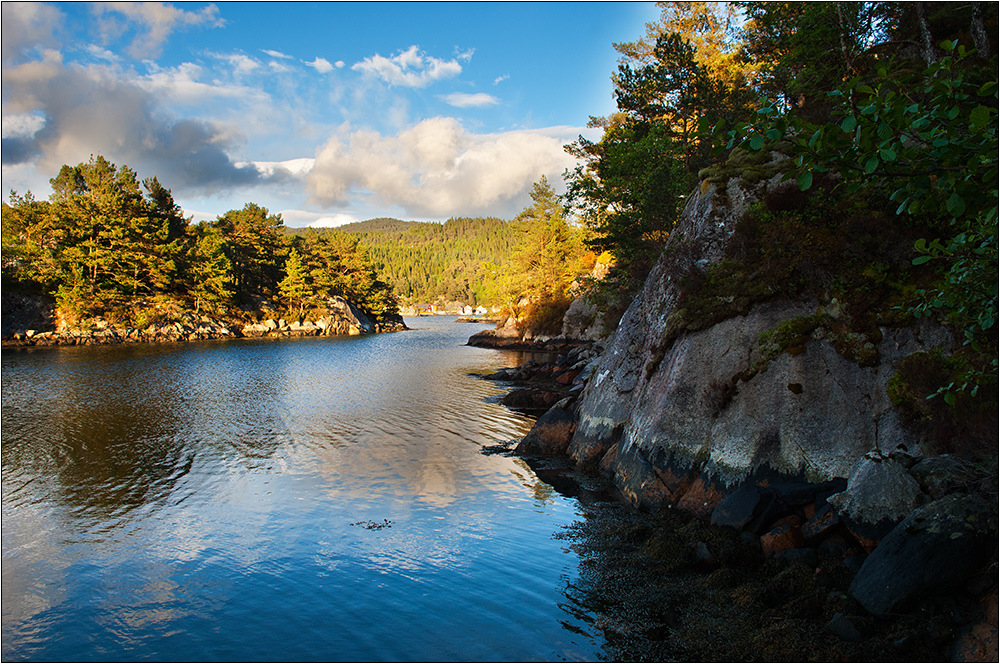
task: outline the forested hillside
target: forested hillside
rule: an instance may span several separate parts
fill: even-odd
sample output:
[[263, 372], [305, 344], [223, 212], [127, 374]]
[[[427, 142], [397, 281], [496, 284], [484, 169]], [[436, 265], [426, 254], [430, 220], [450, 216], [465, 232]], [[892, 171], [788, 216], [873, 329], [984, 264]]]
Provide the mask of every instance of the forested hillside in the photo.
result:
[[432, 302], [441, 297], [451, 301], [460, 301], [470, 305], [493, 304], [493, 296], [490, 290], [497, 266], [509, 265], [517, 235], [508, 222], [497, 218], [452, 218], [443, 223], [401, 221], [396, 219], [380, 218], [329, 229], [288, 229], [301, 237], [333, 237], [339, 234], [354, 235], [380, 274], [404, 303]]

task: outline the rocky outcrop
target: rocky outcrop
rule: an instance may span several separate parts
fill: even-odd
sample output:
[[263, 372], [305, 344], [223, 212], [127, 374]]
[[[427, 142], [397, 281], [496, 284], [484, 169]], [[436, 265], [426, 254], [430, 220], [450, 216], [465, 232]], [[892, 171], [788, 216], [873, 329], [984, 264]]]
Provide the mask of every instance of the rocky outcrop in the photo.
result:
[[401, 317], [398, 316], [386, 323], [378, 323], [374, 321], [358, 307], [344, 298], [336, 297], [328, 299], [327, 306], [329, 314], [312, 320], [294, 321], [290, 323], [283, 319], [276, 320], [270, 319], [245, 325], [241, 331], [243, 337], [284, 337], [357, 335], [396, 331], [406, 329]]
[[980, 495], [952, 494], [914, 510], [889, 533], [866, 559], [850, 586], [851, 595], [872, 613], [883, 614], [928, 591], [947, 588], [953, 584], [961, 584], [976, 573], [991, 560], [995, 561], [997, 552], [996, 504], [990, 505]]
[[381, 323], [375, 322], [359, 308], [344, 298], [336, 297], [330, 299], [327, 305], [328, 314], [314, 320], [292, 321], [269, 319], [247, 323], [237, 319], [223, 319], [183, 311], [158, 316], [158, 321], [141, 328], [114, 325], [100, 317], [89, 320], [86, 324], [66, 325], [54, 329], [42, 330], [29, 329], [16, 331], [2, 339], [5, 346], [92, 345], [145, 342], [171, 342], [243, 337], [286, 337], [356, 335], [405, 330], [406, 326], [399, 315]]
[[875, 366], [861, 366], [818, 332], [790, 352], [767, 352], [761, 337], [789, 321], [816, 315], [823, 310], [815, 300], [780, 300], [754, 305], [747, 312], [694, 332], [677, 332], [675, 325], [681, 278], [693, 265], [705, 268], [719, 261], [742, 211], [760, 194], [732, 179], [723, 192], [710, 183], [691, 196], [667, 250], [649, 276], [643, 290], [628, 309], [581, 399], [579, 423], [567, 453], [579, 464], [595, 464], [610, 453], [615, 460], [605, 463], [619, 487], [635, 497], [636, 504], [658, 504], [665, 488], [670, 502], [681, 500], [676, 491], [694, 485], [684, 479], [693, 474], [718, 490], [703, 492], [709, 503], [762, 467], [819, 481], [848, 476], [869, 451], [920, 450], [924, 441], [903, 424], [887, 393], [887, 385], [901, 359], [912, 353], [950, 344], [948, 332], [928, 324], [913, 328], [882, 328]]
[[[564, 448], [577, 467], [606, 475], [620, 496], [641, 510], [685, 512], [720, 526], [740, 529], [745, 542], [766, 557], [801, 562], [814, 569], [817, 556], [833, 554], [843, 563], [838, 573], [858, 574], [849, 592], [861, 607], [874, 614], [910, 609], [931, 591], [962, 596], [961, 602], [995, 591], [995, 573], [984, 583], [977, 580], [996, 555], [996, 477], [955, 457], [933, 455], [927, 427], [914, 426], [891, 400], [889, 386], [906, 358], [948, 351], [954, 342], [947, 330], [924, 319], [908, 326], [881, 325], [862, 333], [853, 331], [837, 300], [821, 301], [812, 296], [749, 299], [738, 306], [703, 307], [693, 321], [687, 284], [724, 259], [744, 210], [762, 195], [767, 183], [747, 187], [734, 177], [723, 187], [708, 182], [691, 196], [668, 245], [598, 360], [593, 360], [578, 401], [553, 408], [516, 450], [525, 455], [548, 455]], [[860, 637], [856, 629], [834, 615], [826, 630], [850, 641]], [[716, 300], [725, 300], [726, 291], [711, 291]], [[575, 430], [568, 415], [576, 412]]]

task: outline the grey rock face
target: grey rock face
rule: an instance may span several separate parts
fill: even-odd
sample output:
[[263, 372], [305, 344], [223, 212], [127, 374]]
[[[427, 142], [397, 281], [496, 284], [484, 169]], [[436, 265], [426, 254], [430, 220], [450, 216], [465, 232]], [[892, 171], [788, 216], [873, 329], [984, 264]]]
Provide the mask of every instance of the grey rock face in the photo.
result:
[[889, 458], [871, 455], [864, 459], [852, 473], [845, 491], [831, 496], [828, 500], [851, 525], [853, 531], [868, 539], [879, 540], [908, 515], [918, 506], [922, 495], [920, 486], [903, 465]]
[[[762, 466], [817, 481], [847, 477], [869, 450], [919, 452], [923, 441], [903, 425], [885, 389], [899, 361], [910, 353], [949, 343], [948, 333], [925, 324], [916, 328], [882, 329], [878, 365], [865, 368], [839, 354], [830, 342], [815, 334], [798, 354], [782, 353], [754, 374], [745, 370], [761, 366], [760, 335], [789, 319], [817, 313], [819, 302], [779, 300], [758, 305], [747, 312], [700, 331], [682, 334], [666, 347], [661, 344], [669, 315], [675, 311], [680, 294], [679, 279], [694, 263], [710, 265], [719, 261], [741, 215], [761, 192], [747, 189], [734, 178], [722, 192], [709, 183], [689, 198], [670, 244], [624, 316], [580, 398], [579, 421], [567, 453], [579, 464], [594, 463], [617, 447], [614, 466], [634, 462], [635, 468], [609, 469], [618, 478], [644, 476], [641, 459], [659, 473], [668, 465], [674, 473], [691, 467], [720, 486], [733, 486]], [[655, 496], [635, 500], [656, 502]]]

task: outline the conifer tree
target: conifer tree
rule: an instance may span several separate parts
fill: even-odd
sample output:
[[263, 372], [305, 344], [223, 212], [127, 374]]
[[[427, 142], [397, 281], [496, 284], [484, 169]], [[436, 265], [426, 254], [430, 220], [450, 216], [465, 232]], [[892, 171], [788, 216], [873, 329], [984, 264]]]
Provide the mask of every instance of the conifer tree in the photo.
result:
[[307, 300], [314, 294], [308, 280], [309, 275], [298, 251], [293, 247], [289, 252], [284, 268], [285, 276], [278, 285], [280, 295], [288, 300], [290, 308], [298, 305], [298, 313], [301, 318]]

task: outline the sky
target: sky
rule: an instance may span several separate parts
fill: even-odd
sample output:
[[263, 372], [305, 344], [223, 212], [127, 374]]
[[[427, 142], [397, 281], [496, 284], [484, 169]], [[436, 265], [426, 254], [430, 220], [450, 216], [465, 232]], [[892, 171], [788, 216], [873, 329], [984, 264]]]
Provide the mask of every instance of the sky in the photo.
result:
[[378, 217], [439, 221], [458, 216], [494, 216], [510, 219], [530, 203], [530, 187], [543, 176], [561, 192], [563, 172], [575, 163], [562, 147], [581, 134], [597, 139], [587, 120], [615, 111], [610, 78], [618, 65], [613, 43], [638, 39], [660, 12], [652, 3], [615, 2], [493, 3], [264, 2], [180, 3], [6, 3], [2, 4], [2, 186], [4, 199], [13, 190], [44, 199], [52, 192], [48, 182], [64, 164], [76, 165], [98, 155], [135, 170], [141, 179], [155, 175], [194, 221], [210, 219], [252, 201], [282, 215], [287, 226], [331, 226]]

